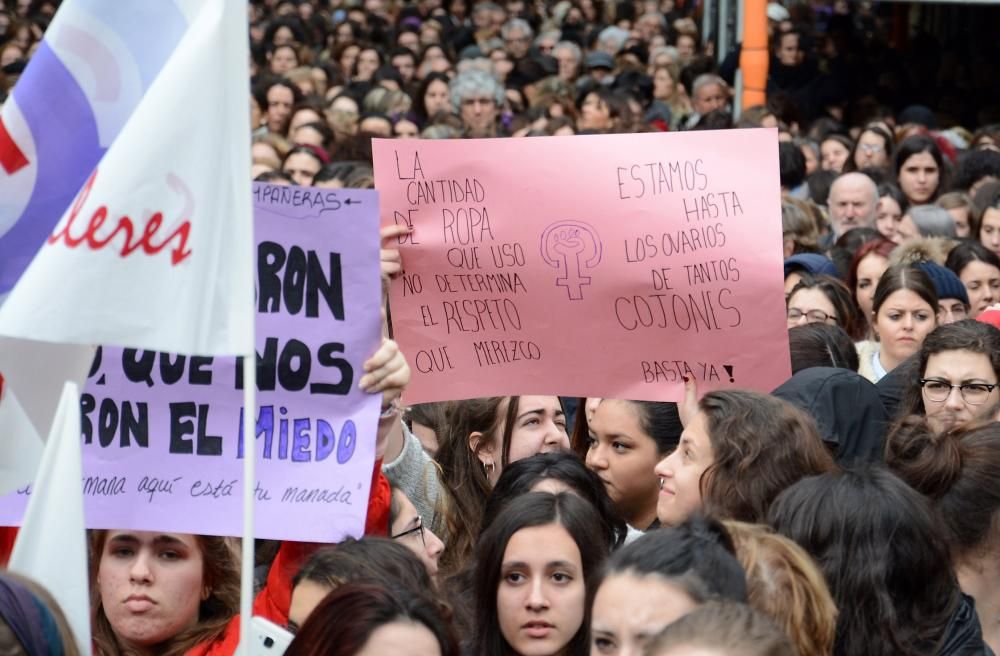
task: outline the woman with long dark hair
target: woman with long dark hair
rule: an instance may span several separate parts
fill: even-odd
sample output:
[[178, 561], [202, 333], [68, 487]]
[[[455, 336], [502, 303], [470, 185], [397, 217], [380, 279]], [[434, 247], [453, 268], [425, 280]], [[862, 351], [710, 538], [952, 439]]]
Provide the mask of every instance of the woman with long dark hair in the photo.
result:
[[457, 644], [450, 626], [441, 615], [439, 606], [406, 587], [390, 588], [376, 585], [350, 583], [337, 588], [320, 603], [309, 617], [285, 652], [289, 656], [379, 656], [385, 654], [407, 654], [411, 656], [460, 656]]
[[679, 524], [696, 512], [703, 512], [720, 519], [733, 519], [750, 522], [762, 522], [773, 499], [784, 489], [804, 477], [835, 470], [836, 464], [824, 445], [815, 423], [808, 415], [786, 402], [769, 395], [749, 391], [735, 390], [708, 392], [697, 402], [697, 413], [687, 421], [678, 448], [657, 465], [655, 471], [661, 482], [657, 513], [661, 523], [669, 526]]
[[962, 590], [974, 598], [985, 640], [994, 651], [1000, 650], [1000, 629], [995, 610], [1000, 599], [1000, 540], [995, 529], [1000, 518], [1000, 423], [991, 422], [944, 433], [929, 430], [925, 423], [913, 418], [890, 437], [886, 457], [889, 467], [912, 487], [926, 496], [937, 511], [943, 526], [943, 534], [948, 543]]
[[600, 518], [590, 503], [572, 494], [529, 493], [514, 500], [503, 509], [477, 542], [474, 574], [475, 632], [468, 652], [481, 656], [584, 656], [589, 652], [590, 607], [598, 571], [608, 553], [607, 545], [603, 538]]
[[942, 153], [936, 142], [931, 137], [924, 135], [915, 135], [905, 139], [899, 146], [893, 161], [894, 171], [898, 185], [911, 205], [920, 205], [934, 202], [942, 189], [946, 188], [947, 171]]
[[823, 571], [839, 612], [833, 653], [837, 656], [886, 656], [938, 654], [985, 654], [980, 628], [970, 602], [962, 594], [952, 570], [948, 546], [925, 498], [884, 468], [815, 476], [802, 480], [782, 493], [771, 507], [768, 518], [775, 530], [798, 543], [816, 559]]
[[601, 480], [617, 511], [634, 530], [643, 531], [658, 526], [656, 508], [659, 490], [659, 481], [654, 469], [656, 464], [676, 448], [683, 429], [675, 403], [600, 399], [588, 423], [589, 429], [586, 464]]

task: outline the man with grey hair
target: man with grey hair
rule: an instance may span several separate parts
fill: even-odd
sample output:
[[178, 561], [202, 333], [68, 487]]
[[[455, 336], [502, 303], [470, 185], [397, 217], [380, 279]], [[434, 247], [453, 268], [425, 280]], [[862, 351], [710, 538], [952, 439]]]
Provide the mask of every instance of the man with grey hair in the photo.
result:
[[497, 125], [497, 118], [504, 99], [503, 87], [493, 75], [482, 70], [473, 68], [460, 73], [451, 81], [450, 88], [452, 103], [464, 123], [466, 137], [480, 138], [500, 136]]
[[725, 109], [729, 101], [727, 84], [720, 76], [708, 73], [697, 76], [692, 85], [691, 99], [693, 112], [684, 123], [684, 129], [689, 129], [697, 125], [701, 118], [712, 111], [719, 109]]
[[853, 227], [874, 227], [878, 192], [875, 182], [866, 175], [856, 172], [848, 172], [837, 177], [831, 186], [828, 198], [828, 206], [832, 232], [829, 240], [830, 244]]
[[504, 48], [514, 61], [516, 62], [524, 58], [528, 53], [532, 43], [533, 35], [533, 31], [531, 27], [525, 20], [518, 18], [512, 18], [505, 23], [501, 29], [501, 35], [504, 44]]
[[543, 55], [552, 55], [556, 46], [559, 42], [561, 38], [561, 32], [558, 30], [548, 30], [540, 33], [534, 42], [534, 46], [537, 52]]
[[558, 67], [558, 75], [560, 79], [572, 84], [580, 74], [580, 65], [582, 58], [582, 52], [578, 45], [570, 41], [560, 41], [554, 47], [551, 54], [556, 59]]
[[623, 48], [630, 35], [628, 31], [616, 26], [610, 26], [602, 29], [598, 36], [595, 49], [609, 54], [612, 58], [616, 57]]
[[665, 35], [667, 28], [667, 21], [662, 13], [655, 11], [649, 11], [640, 16], [636, 22], [635, 26], [635, 30], [642, 41], [649, 44], [656, 35]]

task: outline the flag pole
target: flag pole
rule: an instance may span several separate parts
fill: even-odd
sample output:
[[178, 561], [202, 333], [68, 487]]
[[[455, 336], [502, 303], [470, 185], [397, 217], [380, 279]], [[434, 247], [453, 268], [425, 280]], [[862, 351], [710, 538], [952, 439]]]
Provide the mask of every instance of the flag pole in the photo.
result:
[[[240, 628], [240, 654], [248, 656], [253, 652], [251, 624], [254, 598], [256, 464], [257, 371], [255, 285], [246, 285], [247, 295], [241, 304], [246, 310], [244, 317], [249, 336], [242, 363], [243, 371], [243, 530], [241, 564]], [[250, 186], [250, 140], [247, 130], [250, 125], [250, 116], [247, 95], [249, 91], [249, 36], [246, 25], [248, 0], [221, 0], [225, 5], [228, 35], [226, 53], [233, 60], [228, 62], [231, 70], [241, 72], [227, 79], [226, 91], [236, 95], [238, 109], [229, 128], [237, 159], [232, 164], [232, 170], [247, 181], [245, 204], [237, 205], [251, 227], [247, 256], [251, 265], [251, 276], [256, 272], [256, 240], [252, 237], [254, 220]], [[245, 189], [238, 185], [237, 194]]]
[[243, 421], [244, 450], [243, 465], [243, 530], [241, 576], [240, 635], [241, 653], [245, 656], [251, 654], [251, 623], [254, 592], [254, 563], [255, 559], [254, 540], [254, 517], [256, 462], [256, 353], [243, 357], [244, 404]]

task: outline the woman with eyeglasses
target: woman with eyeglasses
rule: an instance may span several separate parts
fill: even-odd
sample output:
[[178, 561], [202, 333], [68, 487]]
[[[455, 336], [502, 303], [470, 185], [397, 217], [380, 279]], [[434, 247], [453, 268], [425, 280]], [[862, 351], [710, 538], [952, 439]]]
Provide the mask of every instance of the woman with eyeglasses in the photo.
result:
[[841, 326], [853, 339], [860, 339], [863, 335], [865, 326], [849, 289], [840, 281], [830, 276], [804, 276], [792, 289], [787, 301], [787, 320], [789, 328], [810, 323], [822, 323]]
[[987, 418], [1000, 399], [1000, 330], [989, 324], [972, 320], [964, 320], [939, 327], [928, 335], [920, 350], [919, 378], [912, 383], [903, 401], [906, 414], [925, 415], [930, 428], [938, 433], [965, 426], [976, 420]]
[[853, 148], [846, 170], [858, 170], [876, 168], [887, 168], [892, 158], [892, 137], [883, 129], [876, 125], [869, 125], [862, 131]]
[[427, 569], [429, 574], [432, 578], [436, 577], [438, 570], [438, 559], [444, 548], [444, 543], [430, 528], [423, 525], [421, 516], [409, 498], [402, 490], [394, 488], [392, 494], [392, 500], [390, 508], [390, 516], [389, 537], [405, 546], [415, 553]]

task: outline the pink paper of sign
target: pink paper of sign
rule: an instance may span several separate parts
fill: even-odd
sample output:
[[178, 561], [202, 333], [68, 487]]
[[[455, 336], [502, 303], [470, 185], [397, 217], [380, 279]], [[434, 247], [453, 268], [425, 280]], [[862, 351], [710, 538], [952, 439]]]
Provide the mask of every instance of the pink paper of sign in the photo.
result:
[[776, 130], [760, 129], [675, 133], [452, 141], [376, 140], [374, 144], [376, 186], [380, 193], [382, 225], [411, 224], [413, 233], [396, 239], [405, 271], [390, 288], [393, 332], [412, 365], [413, 380], [405, 395], [408, 403], [509, 394], [551, 394], [676, 401], [683, 391], [682, 376], [694, 376], [701, 391], [732, 388], [772, 389], [790, 376], [782, 276], [782, 246]]

